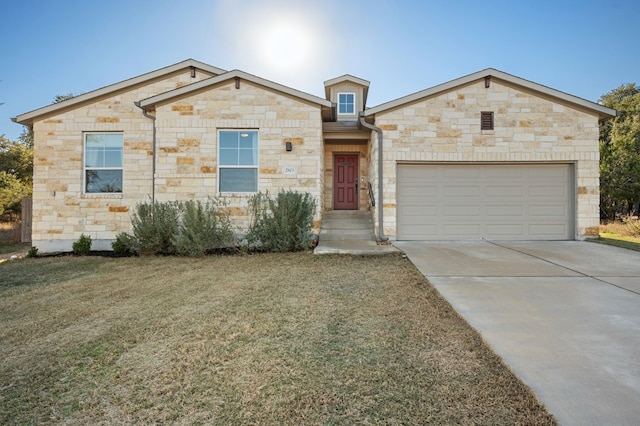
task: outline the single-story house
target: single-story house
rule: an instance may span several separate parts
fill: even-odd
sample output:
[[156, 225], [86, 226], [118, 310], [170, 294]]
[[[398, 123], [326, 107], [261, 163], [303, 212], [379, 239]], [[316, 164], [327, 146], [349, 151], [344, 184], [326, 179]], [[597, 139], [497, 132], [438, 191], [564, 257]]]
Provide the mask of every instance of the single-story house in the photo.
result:
[[227, 71], [191, 59], [19, 115], [12, 120], [34, 129], [33, 244], [43, 251], [69, 250], [82, 233], [92, 236], [95, 249], [108, 249], [118, 233], [130, 230], [131, 214], [139, 202], [225, 197], [236, 226], [248, 226], [247, 199], [257, 191], [289, 189], [311, 193], [319, 203], [314, 224], [319, 227], [324, 212], [331, 210], [371, 210], [376, 236], [400, 240], [571, 240], [599, 234], [599, 124], [615, 115], [615, 110], [494, 69], [486, 69], [370, 108], [366, 106], [370, 82], [347, 74], [324, 82], [324, 99], [238, 70]]

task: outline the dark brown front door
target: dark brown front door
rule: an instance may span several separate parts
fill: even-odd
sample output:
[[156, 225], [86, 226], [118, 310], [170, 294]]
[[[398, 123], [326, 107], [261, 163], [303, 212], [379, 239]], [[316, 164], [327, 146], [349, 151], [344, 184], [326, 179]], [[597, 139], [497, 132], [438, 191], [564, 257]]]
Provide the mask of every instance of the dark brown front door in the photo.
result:
[[335, 154], [334, 159], [334, 210], [356, 210], [359, 208], [358, 185], [358, 154]]

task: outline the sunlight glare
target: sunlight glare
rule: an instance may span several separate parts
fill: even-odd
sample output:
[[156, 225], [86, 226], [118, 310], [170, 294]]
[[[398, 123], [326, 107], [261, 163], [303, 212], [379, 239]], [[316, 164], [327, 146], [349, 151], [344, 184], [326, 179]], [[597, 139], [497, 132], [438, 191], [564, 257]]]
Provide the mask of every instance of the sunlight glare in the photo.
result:
[[310, 59], [310, 54], [313, 49], [312, 37], [308, 31], [294, 20], [290, 19], [282, 19], [272, 23], [265, 28], [261, 37], [260, 48], [260, 54], [262, 61], [270, 67], [277, 70], [285, 70], [293, 68], [304, 68], [305, 63]]

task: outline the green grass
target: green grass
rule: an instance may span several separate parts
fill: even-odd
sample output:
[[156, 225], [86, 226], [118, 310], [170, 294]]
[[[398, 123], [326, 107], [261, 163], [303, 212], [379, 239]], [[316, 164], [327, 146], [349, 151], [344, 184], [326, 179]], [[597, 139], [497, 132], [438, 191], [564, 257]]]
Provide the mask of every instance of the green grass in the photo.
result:
[[615, 246], [636, 251], [640, 251], [640, 238], [633, 237], [627, 236], [623, 236], [613, 233], [601, 232], [599, 238], [590, 239], [589, 241]]
[[191, 258], [159, 257], [124, 258], [72, 257], [27, 259], [0, 264], [0, 424], [426, 424], [555, 424], [553, 419], [530, 392], [410, 263], [400, 255], [377, 257], [317, 256], [307, 253]]

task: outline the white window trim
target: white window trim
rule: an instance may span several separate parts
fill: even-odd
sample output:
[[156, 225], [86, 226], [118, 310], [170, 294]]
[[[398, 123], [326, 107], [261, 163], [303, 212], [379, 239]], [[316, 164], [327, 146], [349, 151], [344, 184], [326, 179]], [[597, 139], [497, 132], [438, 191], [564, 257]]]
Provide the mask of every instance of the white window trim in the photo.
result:
[[[337, 111], [338, 115], [356, 115], [356, 93], [354, 92], [338, 92], [337, 95]], [[349, 113], [340, 113], [340, 95], [353, 95], [353, 112]]]
[[[120, 131], [115, 132], [105, 131], [87, 131], [83, 133], [83, 141], [82, 164], [82, 194], [90, 196], [108, 196], [111, 198], [120, 198], [124, 192], [124, 132]], [[123, 140], [121, 166], [119, 167], [86, 167], [86, 151], [87, 135], [101, 135], [103, 134], [117, 134], [122, 135], [122, 142]], [[86, 182], [87, 170], [120, 170], [122, 173], [122, 185], [121, 192], [87, 192]]]
[[[254, 194], [260, 191], [260, 174], [259, 170], [260, 158], [260, 137], [258, 129], [247, 129], [225, 128], [218, 128], [217, 132], [217, 192], [220, 194]], [[242, 165], [229, 166], [220, 164], [220, 132], [235, 132], [239, 133], [246, 132], [255, 132], [257, 135], [257, 140], [256, 165], [252, 166]], [[237, 191], [221, 191], [221, 176], [220, 169], [226, 169], [224, 168], [245, 169], [255, 169], [257, 178], [256, 181], [256, 190], [254, 191], [241, 192]]]

